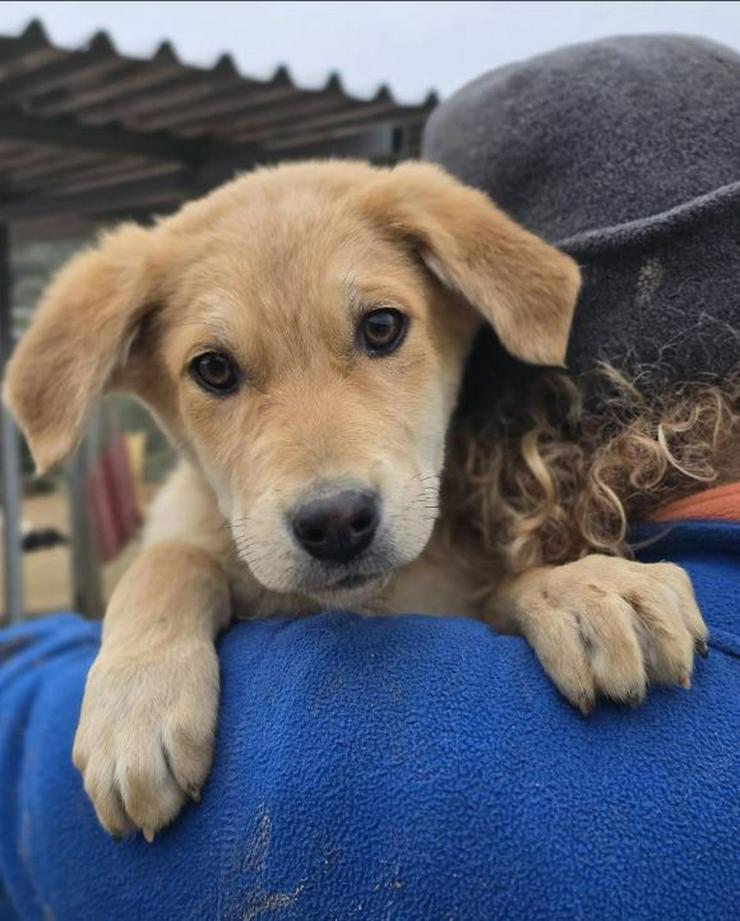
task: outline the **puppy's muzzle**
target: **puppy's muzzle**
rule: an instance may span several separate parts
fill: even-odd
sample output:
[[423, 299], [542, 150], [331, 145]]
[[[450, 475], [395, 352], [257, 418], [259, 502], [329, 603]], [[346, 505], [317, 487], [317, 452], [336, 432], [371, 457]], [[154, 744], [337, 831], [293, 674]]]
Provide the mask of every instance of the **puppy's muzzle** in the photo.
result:
[[379, 501], [374, 493], [351, 490], [344, 490], [333, 494], [305, 502], [294, 509], [290, 516], [292, 531], [300, 547], [317, 560], [341, 563], [348, 563], [357, 557], [371, 545], [379, 522]]

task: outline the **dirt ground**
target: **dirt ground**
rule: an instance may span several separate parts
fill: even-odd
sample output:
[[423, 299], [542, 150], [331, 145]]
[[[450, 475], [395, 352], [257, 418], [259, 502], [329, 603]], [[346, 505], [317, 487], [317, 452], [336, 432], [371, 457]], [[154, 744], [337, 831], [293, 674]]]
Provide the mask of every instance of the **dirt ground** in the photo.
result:
[[[23, 553], [24, 585], [24, 608], [29, 616], [71, 610], [72, 602], [70, 552], [67, 546], [52, 548]], [[37, 527], [55, 527], [64, 534], [69, 535], [66, 496], [61, 491], [24, 499], [22, 512], [23, 520]], [[114, 586], [137, 552], [138, 546], [134, 541], [113, 561], [103, 566], [103, 583], [105, 598], [109, 597]], [[4, 567], [0, 567], [0, 609], [4, 591]]]

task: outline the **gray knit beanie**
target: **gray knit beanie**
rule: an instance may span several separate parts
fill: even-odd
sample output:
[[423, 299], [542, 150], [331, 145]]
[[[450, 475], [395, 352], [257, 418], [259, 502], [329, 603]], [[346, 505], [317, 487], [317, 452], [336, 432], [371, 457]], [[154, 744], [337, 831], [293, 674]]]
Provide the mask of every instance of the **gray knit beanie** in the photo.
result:
[[466, 182], [485, 191], [518, 222], [574, 256], [585, 275], [568, 356], [569, 368], [584, 371], [602, 359], [629, 372], [649, 366], [656, 379], [681, 380], [724, 375], [738, 364], [740, 315], [740, 56], [728, 48], [695, 38], [675, 36], [617, 37], [567, 48], [495, 70], [463, 88], [433, 113], [425, 132], [423, 154]]

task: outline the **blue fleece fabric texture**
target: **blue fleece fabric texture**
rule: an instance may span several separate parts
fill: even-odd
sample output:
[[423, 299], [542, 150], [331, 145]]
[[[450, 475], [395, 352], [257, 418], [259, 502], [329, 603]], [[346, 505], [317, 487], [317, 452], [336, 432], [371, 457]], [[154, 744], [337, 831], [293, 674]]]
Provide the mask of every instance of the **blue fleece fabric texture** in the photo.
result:
[[560, 700], [523, 640], [496, 636], [474, 621], [409, 616], [372, 619], [327, 613], [301, 620], [238, 624], [220, 642], [223, 690], [215, 763], [200, 806], [191, 806], [150, 846], [139, 836], [116, 844], [100, 829], [69, 756], [86, 673], [98, 649], [99, 627], [67, 614], [0, 632], [0, 919], [42, 919], [233, 919], [281, 921], [563, 919], [651, 919], [730, 919], [740, 911], [740, 524], [683, 524], [642, 554], [644, 560], [672, 559], [689, 567], [711, 634], [709, 658], [698, 662], [692, 690], [656, 689], [636, 712], [604, 704], [587, 720]]

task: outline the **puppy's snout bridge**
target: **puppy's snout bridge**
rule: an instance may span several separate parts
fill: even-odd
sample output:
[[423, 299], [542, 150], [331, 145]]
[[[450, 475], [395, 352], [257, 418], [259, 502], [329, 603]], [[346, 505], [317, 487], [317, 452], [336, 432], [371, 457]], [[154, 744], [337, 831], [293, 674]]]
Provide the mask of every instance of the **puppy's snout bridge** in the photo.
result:
[[299, 545], [314, 558], [323, 561], [346, 563], [358, 556], [370, 546], [376, 532], [379, 520], [379, 503], [376, 494], [354, 490], [345, 490], [329, 496], [309, 501], [297, 507], [291, 515], [292, 530]]

